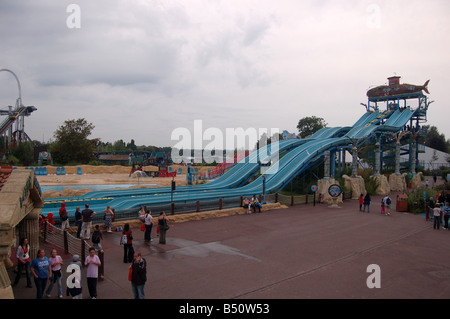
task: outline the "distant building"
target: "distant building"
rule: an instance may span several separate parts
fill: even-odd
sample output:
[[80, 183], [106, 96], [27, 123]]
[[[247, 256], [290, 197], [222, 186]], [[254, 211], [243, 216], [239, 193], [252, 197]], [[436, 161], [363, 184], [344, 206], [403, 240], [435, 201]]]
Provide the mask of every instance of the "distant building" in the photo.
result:
[[129, 155], [121, 154], [111, 155], [113, 154], [101, 154], [99, 155], [98, 156], [98, 161], [102, 163], [102, 164], [111, 165], [128, 165], [129, 163], [130, 156]]
[[[418, 157], [419, 163], [418, 162], [419, 167], [430, 170], [437, 169], [441, 167], [450, 167], [450, 154], [428, 147], [422, 144], [419, 144], [419, 150], [420, 152]], [[402, 162], [410, 160], [408, 155], [401, 155]]]

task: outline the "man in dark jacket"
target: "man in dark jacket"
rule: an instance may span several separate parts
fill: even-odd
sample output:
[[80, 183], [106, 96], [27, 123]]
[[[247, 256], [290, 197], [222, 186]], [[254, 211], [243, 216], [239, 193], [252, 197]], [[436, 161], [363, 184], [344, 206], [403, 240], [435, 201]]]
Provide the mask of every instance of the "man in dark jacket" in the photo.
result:
[[146, 275], [146, 260], [141, 257], [141, 252], [136, 252], [132, 263], [130, 267], [131, 267], [131, 281], [133, 294], [135, 299], [145, 299], [145, 294], [144, 290], [146, 281], [147, 280]]

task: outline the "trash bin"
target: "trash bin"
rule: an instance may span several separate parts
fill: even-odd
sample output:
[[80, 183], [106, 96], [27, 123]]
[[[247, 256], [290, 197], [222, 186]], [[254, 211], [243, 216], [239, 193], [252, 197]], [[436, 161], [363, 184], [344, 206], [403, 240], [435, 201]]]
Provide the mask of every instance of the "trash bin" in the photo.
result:
[[396, 207], [396, 211], [403, 212], [407, 212], [408, 210], [408, 196], [406, 195], [400, 194], [398, 195], [397, 196]]

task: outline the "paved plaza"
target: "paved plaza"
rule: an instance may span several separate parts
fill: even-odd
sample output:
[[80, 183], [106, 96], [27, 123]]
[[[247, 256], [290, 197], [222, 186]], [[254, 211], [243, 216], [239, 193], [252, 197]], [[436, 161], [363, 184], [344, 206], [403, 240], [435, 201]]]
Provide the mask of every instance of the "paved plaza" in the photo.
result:
[[[336, 208], [330, 208], [327, 204], [302, 205], [260, 213], [239, 215], [173, 224], [167, 235], [167, 245], [159, 245], [155, 227], [152, 232], [153, 240], [150, 245], [144, 244], [143, 233], [138, 229], [133, 229], [135, 251], [141, 252], [148, 264], [147, 275], [148, 279], [145, 289], [146, 299], [318, 299], [450, 299], [450, 230], [433, 230], [433, 224], [420, 216], [395, 211], [396, 195], [392, 194], [393, 201], [391, 217], [380, 214], [380, 196], [373, 196], [370, 213], [361, 213], [357, 200], [347, 200]], [[119, 244], [120, 234], [115, 232], [110, 234], [104, 233], [103, 249], [105, 253], [105, 279], [98, 283], [98, 299], [132, 299], [133, 295], [127, 278], [129, 265], [123, 262], [123, 248]], [[18, 286], [14, 288], [15, 299], [35, 298], [35, 288], [25, 288], [26, 282], [23, 276]], [[60, 253], [67, 266], [71, 260], [71, 256]], [[368, 282], [378, 282], [379, 288], [368, 288]], [[87, 286], [84, 278], [83, 297], [88, 298]], [[51, 297], [56, 299], [56, 286]]]

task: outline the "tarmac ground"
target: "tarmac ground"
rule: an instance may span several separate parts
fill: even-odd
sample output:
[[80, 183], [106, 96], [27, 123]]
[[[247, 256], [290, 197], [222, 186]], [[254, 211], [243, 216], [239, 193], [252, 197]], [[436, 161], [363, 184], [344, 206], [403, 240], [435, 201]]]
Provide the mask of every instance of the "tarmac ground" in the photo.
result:
[[[433, 223], [421, 216], [396, 211], [396, 194], [392, 193], [392, 211], [390, 217], [380, 213], [380, 196], [373, 196], [369, 213], [360, 212], [358, 202], [354, 200], [347, 200], [336, 208], [330, 208], [327, 204], [301, 205], [265, 212], [175, 223], [167, 233], [167, 245], [159, 244], [155, 226], [152, 231], [153, 240], [149, 245], [143, 242], [143, 233], [137, 228], [133, 229], [135, 251], [140, 251], [147, 262], [147, 282], [145, 286], [146, 299], [176, 299], [182, 303], [186, 300], [214, 299], [225, 300], [234, 299], [247, 300], [302, 299], [450, 299], [450, 230], [433, 230]], [[119, 244], [120, 232], [104, 233], [102, 244], [105, 256], [105, 279], [97, 283], [98, 299], [132, 299], [133, 295], [128, 277], [129, 264], [123, 263], [123, 247]], [[16, 299], [35, 299], [36, 288], [25, 288], [26, 280], [23, 276], [13, 291]], [[83, 299], [89, 299], [84, 269], [82, 273]], [[71, 262], [72, 256], [58, 250], [64, 261], [63, 269]], [[63, 271], [63, 291], [65, 297], [65, 279], [68, 275]], [[42, 244], [50, 257], [50, 246]], [[55, 285], [51, 299], [57, 299]], [[11, 268], [10, 275], [12, 282], [15, 275]]]

